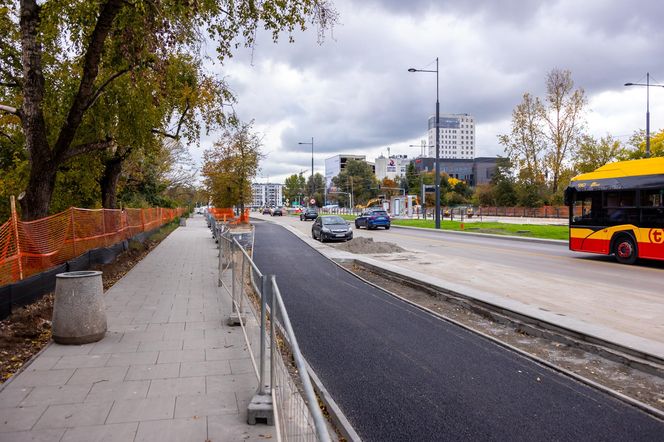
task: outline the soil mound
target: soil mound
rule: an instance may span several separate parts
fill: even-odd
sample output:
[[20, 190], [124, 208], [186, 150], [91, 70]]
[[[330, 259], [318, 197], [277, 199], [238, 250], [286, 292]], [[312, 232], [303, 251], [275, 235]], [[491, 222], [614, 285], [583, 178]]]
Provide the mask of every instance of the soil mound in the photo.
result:
[[334, 247], [351, 253], [360, 254], [370, 254], [393, 253], [405, 252], [405, 250], [396, 244], [387, 242], [374, 242], [373, 238], [363, 237], [356, 237], [350, 241], [336, 245]]

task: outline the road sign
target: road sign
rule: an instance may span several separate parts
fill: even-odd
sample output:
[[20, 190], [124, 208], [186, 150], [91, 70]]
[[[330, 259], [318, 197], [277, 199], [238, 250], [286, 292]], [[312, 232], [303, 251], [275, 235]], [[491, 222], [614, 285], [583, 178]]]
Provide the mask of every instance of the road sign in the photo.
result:
[[313, 198], [312, 198], [309, 200], [310, 204], [315, 204], [316, 200]]

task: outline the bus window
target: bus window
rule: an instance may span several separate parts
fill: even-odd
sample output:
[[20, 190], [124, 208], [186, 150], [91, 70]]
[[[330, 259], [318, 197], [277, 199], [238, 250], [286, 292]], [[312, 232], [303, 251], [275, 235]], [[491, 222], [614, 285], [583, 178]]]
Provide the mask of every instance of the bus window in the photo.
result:
[[635, 195], [636, 195], [634, 191], [614, 191], [605, 193], [604, 206], [608, 208], [627, 207], [635, 207]]
[[597, 221], [600, 211], [600, 194], [597, 192], [580, 192], [575, 195], [575, 199], [573, 203], [573, 212], [575, 215], [573, 218], [573, 224], [586, 225], [590, 225]]
[[664, 193], [664, 189], [649, 189], [641, 191], [640, 199], [640, 203], [641, 207], [662, 207], [662, 197]]

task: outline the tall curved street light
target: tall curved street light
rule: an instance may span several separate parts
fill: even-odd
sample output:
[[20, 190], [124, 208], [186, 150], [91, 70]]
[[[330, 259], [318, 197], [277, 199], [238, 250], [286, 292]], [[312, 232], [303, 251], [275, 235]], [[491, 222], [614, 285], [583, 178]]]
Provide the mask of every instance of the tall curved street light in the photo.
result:
[[650, 80], [649, 72], [647, 72], [647, 79], [646, 83], [633, 83], [629, 82], [624, 84], [624, 86], [646, 86], [647, 92], [647, 101], [646, 124], [646, 158], [650, 158], [650, 123], [649, 100], [649, 89], [651, 86], [656, 87], [664, 87], [664, 85], [656, 84], [650, 84], [649, 78]]
[[310, 198], [313, 197], [314, 191], [314, 141], [314, 137], [312, 137], [310, 142], [298, 142], [298, 145], [311, 145], [311, 181]]
[[439, 64], [438, 57], [436, 57], [436, 70], [429, 70], [410, 68], [409, 67], [408, 72], [419, 72], [436, 73], [436, 100], [435, 123], [435, 176], [435, 228], [439, 230], [441, 226], [440, 213], [440, 143], [439, 136], [440, 138], [439, 129]]

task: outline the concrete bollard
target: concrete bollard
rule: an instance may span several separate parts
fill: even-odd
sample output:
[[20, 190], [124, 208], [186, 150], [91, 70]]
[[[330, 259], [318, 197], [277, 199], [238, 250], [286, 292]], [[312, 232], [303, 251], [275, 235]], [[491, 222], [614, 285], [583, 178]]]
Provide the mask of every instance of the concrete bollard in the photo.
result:
[[76, 271], [57, 274], [52, 323], [52, 335], [55, 342], [62, 344], [84, 344], [98, 341], [103, 338], [107, 330], [107, 323], [103, 298], [102, 271]]
[[182, 227], [186, 226], [186, 218], [184, 217], [180, 217], [179, 222], [179, 226], [183, 226]]

